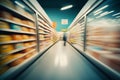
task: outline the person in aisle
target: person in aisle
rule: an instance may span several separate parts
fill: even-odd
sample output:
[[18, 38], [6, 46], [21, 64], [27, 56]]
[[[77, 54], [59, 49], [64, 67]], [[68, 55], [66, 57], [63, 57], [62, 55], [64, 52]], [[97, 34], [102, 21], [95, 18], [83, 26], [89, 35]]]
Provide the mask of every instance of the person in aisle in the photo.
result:
[[64, 46], [66, 46], [67, 37], [65, 32], [63, 35]]

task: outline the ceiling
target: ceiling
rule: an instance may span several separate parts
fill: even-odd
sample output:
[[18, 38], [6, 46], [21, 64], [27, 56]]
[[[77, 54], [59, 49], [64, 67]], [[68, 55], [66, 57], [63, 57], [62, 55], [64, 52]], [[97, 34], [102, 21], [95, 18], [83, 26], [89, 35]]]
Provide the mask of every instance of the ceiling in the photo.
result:
[[[52, 21], [56, 21], [58, 24], [56, 29], [58, 30], [56, 31], [60, 31], [61, 29], [64, 28], [68, 28], [70, 24], [71, 24], [73, 20], [82, 8], [88, 0], [37, 0], [39, 3], [43, 8]], [[63, 25], [61, 25], [61, 24], [60, 21], [61, 18], [68, 18], [69, 20], [69, 24], [65, 26]], [[72, 3], [73, 7], [73, 8], [63, 11], [60, 10], [60, 8], [67, 5], [71, 5]], [[57, 18], [53, 15], [56, 15], [57, 13], [58, 18]], [[59, 26], [61, 26], [63, 26], [61, 27]], [[60, 30], [59, 28], [60, 28], [61, 28]]]
[[72, 4], [74, 5], [74, 7], [81, 9], [83, 6], [88, 0], [37, 0], [43, 8], [60, 8], [67, 5]]

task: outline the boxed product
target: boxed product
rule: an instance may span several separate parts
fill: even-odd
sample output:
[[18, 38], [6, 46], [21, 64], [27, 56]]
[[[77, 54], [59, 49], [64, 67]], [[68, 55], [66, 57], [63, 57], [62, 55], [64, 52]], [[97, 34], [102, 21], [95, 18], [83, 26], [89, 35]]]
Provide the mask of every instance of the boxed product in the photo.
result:
[[13, 35], [12, 36], [13, 40], [23, 40], [22, 35], [15, 34]]
[[23, 48], [23, 44], [22, 43], [18, 43], [16, 44], [15, 45], [15, 49], [18, 49]]
[[7, 6], [11, 8], [15, 9], [15, 7], [11, 0], [0, 0], [0, 3], [5, 5], [6, 6]]
[[2, 54], [10, 52], [13, 50], [14, 50], [14, 46], [11, 44], [7, 45], [9, 44], [5, 45], [0, 45], [0, 54]]
[[32, 48], [28, 48], [26, 49], [25, 49], [21, 52], [26, 53], [32, 50]]
[[2, 65], [14, 59], [15, 58], [11, 55], [6, 56], [4, 59], [3, 58], [0, 62], [0, 65]]
[[35, 27], [34, 23], [29, 21], [28, 20], [28, 25], [32, 27]]
[[29, 39], [29, 35], [22, 35], [22, 38], [25, 39]]
[[14, 19], [12, 20], [18, 23], [22, 23], [22, 20], [16, 17], [11, 18]]
[[21, 27], [22, 31], [29, 32], [29, 29], [26, 27]]
[[12, 20], [13, 17], [12, 16], [9, 12], [5, 11], [1, 11], [0, 13], [0, 17], [3, 18]]
[[10, 67], [16, 66], [23, 62], [25, 60], [22, 56], [22, 58], [20, 58], [14, 61], [9, 64]]
[[24, 43], [24, 47], [29, 47], [31, 45], [28, 41], [27, 43]]
[[22, 23], [28, 25], [28, 21], [26, 20], [22, 20]]
[[0, 34], [0, 43], [5, 42], [11, 41], [12, 39], [13, 38], [9, 35]]
[[33, 29], [29, 29], [29, 32], [31, 32], [35, 33], [35, 30]]
[[27, 15], [24, 13], [26, 13], [24, 9], [17, 5], [15, 5], [15, 9], [19, 12], [25, 15]]
[[29, 39], [35, 39], [37, 37], [35, 36], [29, 36]]
[[13, 30], [17, 30], [20, 31], [21, 29], [21, 27], [17, 25], [13, 24], [10, 24], [10, 28]]
[[8, 23], [1, 21], [0, 22], [0, 29], [9, 29], [10, 28]]

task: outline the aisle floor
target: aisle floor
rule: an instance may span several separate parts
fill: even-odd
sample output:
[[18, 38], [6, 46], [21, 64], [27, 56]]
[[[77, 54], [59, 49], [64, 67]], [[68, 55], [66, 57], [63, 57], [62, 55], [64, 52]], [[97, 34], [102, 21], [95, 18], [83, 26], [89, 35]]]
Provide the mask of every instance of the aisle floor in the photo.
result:
[[105, 76], [96, 68], [89, 62], [79, 53], [71, 46], [67, 43], [67, 45], [65, 46], [63, 45], [63, 41], [60, 41], [58, 42], [52, 47], [41, 57], [32, 65], [25, 71], [19, 76], [18, 75], [17, 80], [108, 80], [106, 76]]

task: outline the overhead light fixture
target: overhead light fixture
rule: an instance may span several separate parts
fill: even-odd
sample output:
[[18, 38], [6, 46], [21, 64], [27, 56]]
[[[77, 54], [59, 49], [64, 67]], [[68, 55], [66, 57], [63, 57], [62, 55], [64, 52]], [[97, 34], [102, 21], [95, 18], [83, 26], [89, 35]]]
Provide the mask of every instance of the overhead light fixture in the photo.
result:
[[69, 6], [65, 6], [60, 9], [60, 10], [64, 10], [69, 9], [73, 7], [73, 5], [67, 5]]
[[23, 8], [24, 8], [26, 7], [17, 1], [15, 1], [16, 4]]

